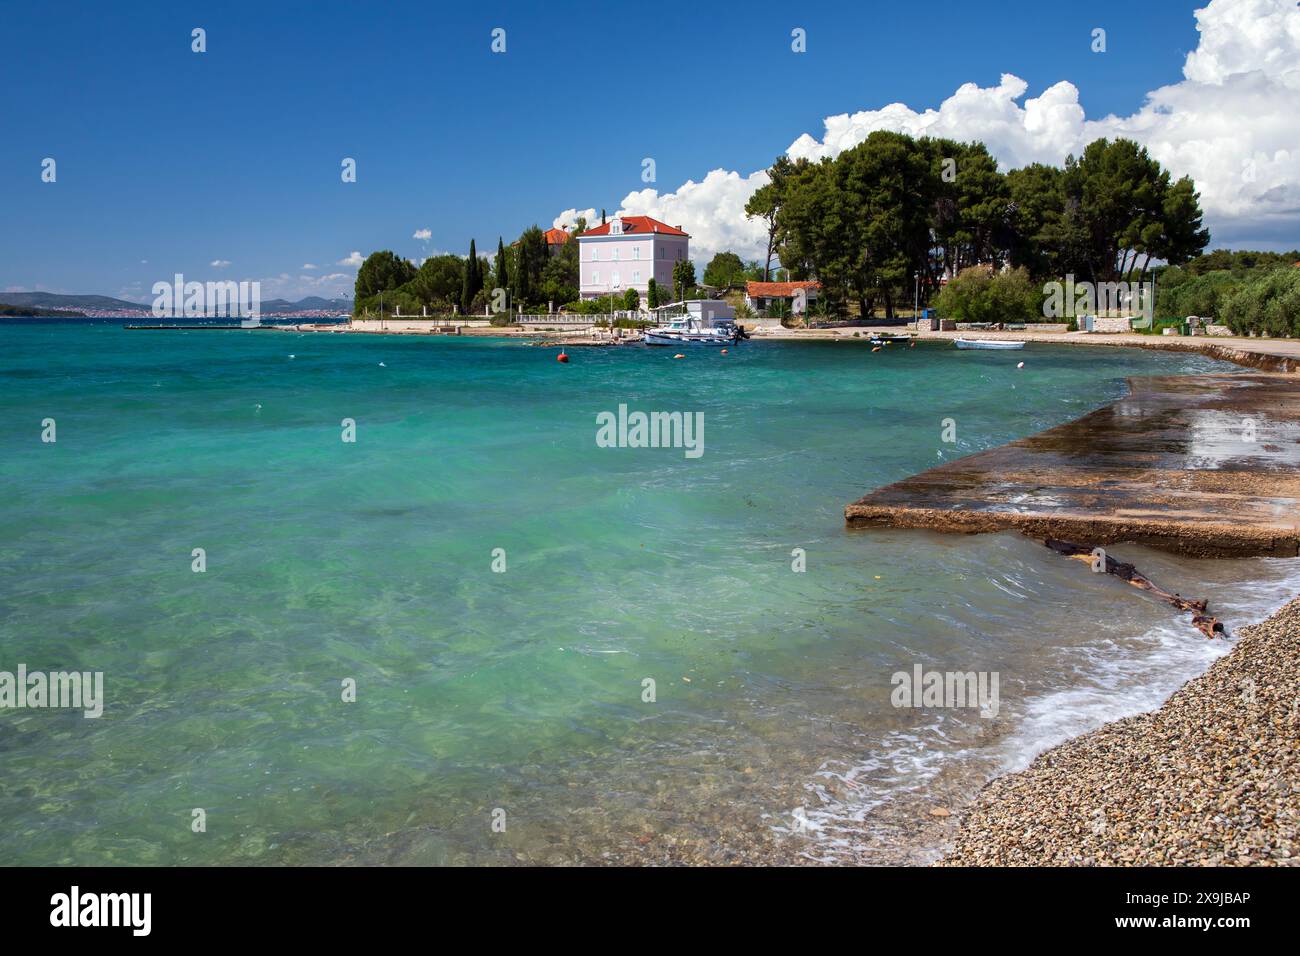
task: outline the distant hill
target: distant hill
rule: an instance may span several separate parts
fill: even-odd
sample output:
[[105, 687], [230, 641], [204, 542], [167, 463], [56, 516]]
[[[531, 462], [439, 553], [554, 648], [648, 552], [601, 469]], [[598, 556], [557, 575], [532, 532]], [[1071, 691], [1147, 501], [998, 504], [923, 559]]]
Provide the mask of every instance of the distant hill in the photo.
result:
[[288, 312], [313, 311], [328, 311], [351, 312], [351, 300], [341, 299], [327, 299], [315, 296], [310, 296], [293, 303], [283, 299], [268, 300], [261, 303], [261, 314], [272, 314]]
[[55, 308], [59, 309], [134, 310], [148, 309], [150, 305], [99, 295], [67, 295], [43, 292], [23, 292], [19, 293], [0, 293], [0, 304], [31, 307]]

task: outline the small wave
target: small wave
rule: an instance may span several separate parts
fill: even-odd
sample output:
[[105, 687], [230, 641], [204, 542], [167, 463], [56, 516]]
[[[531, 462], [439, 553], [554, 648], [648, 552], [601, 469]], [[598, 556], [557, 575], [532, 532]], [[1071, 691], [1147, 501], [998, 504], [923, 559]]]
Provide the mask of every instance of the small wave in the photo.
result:
[[[938, 858], [943, 848], [925, 837], [920, 825], [932, 807], [968, 801], [992, 777], [1026, 768], [1041, 752], [1118, 719], [1158, 708], [1187, 681], [1203, 673], [1214, 660], [1232, 650], [1232, 641], [1203, 639], [1192, 630], [1183, 616], [1172, 616], [1126, 641], [1108, 639], [1057, 650], [1056, 666], [1077, 675], [1073, 683], [1028, 696], [1004, 724], [1006, 732], [988, 734], [986, 741], [972, 745], [949, 711], [926, 712], [928, 723], [905, 732], [886, 731], [864, 759], [826, 761], [806, 788], [811, 806], [797, 810], [808, 822], [803, 857], [822, 863], [872, 862], [874, 852], [892, 846], [893, 854], [921, 864]], [[1210, 603], [1222, 617], [1240, 624], [1258, 623], [1300, 592], [1300, 563], [1285, 559], [1261, 559], [1257, 578], [1206, 588], [1215, 593]]]

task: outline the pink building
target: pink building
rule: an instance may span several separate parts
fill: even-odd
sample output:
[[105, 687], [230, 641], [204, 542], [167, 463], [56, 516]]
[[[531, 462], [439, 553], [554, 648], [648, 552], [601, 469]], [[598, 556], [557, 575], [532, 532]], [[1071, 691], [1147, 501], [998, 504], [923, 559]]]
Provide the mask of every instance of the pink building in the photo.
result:
[[612, 294], [624, 294], [629, 287], [640, 293], [642, 307], [646, 305], [649, 279], [653, 278], [661, 290], [664, 302], [672, 300], [672, 272], [674, 264], [688, 257], [689, 234], [647, 216], [627, 216], [613, 219], [578, 236], [580, 265], [580, 295], [584, 300]]

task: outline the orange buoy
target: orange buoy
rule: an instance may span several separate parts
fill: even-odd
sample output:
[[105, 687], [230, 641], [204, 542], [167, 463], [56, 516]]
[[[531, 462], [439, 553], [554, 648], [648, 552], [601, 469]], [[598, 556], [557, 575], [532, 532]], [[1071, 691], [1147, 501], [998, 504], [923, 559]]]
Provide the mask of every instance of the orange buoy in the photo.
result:
[[725, 349], [722, 349], [720, 354], [724, 355], [728, 354], [728, 350], [724, 348]]
[[881, 346], [875, 346], [872, 348], [872, 352], [877, 352], [881, 350]]
[[569, 358], [565, 352], [561, 351], [556, 357], [558, 362], [563, 363], [567, 363], [569, 360]]
[[673, 356], [674, 359], [681, 359], [685, 357], [683, 353], [678, 353]]

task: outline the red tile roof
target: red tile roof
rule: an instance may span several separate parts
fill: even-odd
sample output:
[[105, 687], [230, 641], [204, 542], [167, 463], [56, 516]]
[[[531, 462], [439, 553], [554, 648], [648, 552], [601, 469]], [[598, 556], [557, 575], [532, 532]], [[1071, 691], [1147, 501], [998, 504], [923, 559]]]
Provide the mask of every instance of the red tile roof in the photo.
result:
[[782, 298], [793, 297], [797, 289], [820, 290], [820, 282], [809, 280], [807, 281], [777, 282], [762, 282], [750, 281], [747, 285], [747, 295], [751, 297], [776, 298]]
[[[623, 226], [623, 234], [643, 235], [655, 233], [679, 236], [689, 236], [680, 229], [666, 224], [647, 216], [623, 216], [622, 220]], [[608, 235], [610, 227], [608, 221], [606, 223], [587, 230], [582, 237]]]
[[552, 228], [543, 234], [548, 245], [560, 245], [569, 241], [570, 236], [564, 229], [558, 228]]

